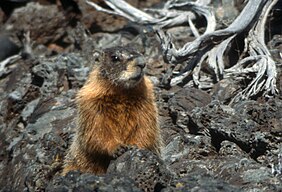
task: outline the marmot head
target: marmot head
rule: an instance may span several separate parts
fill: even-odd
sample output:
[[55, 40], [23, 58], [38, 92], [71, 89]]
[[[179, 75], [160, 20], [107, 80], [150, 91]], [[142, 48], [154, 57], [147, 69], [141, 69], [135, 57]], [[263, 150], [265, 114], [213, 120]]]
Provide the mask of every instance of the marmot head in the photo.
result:
[[99, 74], [99, 76], [107, 80], [115, 86], [122, 87], [127, 89], [135, 87], [143, 78], [144, 74], [143, 70], [145, 66], [145, 61], [143, 56], [132, 48], [117, 46], [119, 47], [108, 48], [101, 51], [95, 51], [94, 56], [97, 67]]

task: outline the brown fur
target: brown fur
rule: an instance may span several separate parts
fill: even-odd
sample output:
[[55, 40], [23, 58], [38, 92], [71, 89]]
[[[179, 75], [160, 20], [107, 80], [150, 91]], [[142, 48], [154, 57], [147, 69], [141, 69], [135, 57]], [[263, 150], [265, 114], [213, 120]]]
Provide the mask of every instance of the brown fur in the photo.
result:
[[[153, 86], [151, 82], [146, 76], [141, 79], [139, 83], [133, 87], [129, 88], [124, 88], [113, 84], [107, 79], [101, 77], [100, 72], [100, 68], [96, 67], [90, 74], [89, 78], [85, 85], [79, 92], [77, 96], [78, 113], [78, 125], [73, 142], [65, 161], [64, 174], [71, 170], [79, 170], [83, 172], [88, 172], [98, 174], [105, 173], [110, 162], [113, 158], [113, 155], [120, 146], [129, 145], [135, 145], [140, 148], [146, 148], [160, 155], [161, 140], [158, 122], [157, 108], [154, 99]], [[126, 70], [131, 69], [128, 65]]]

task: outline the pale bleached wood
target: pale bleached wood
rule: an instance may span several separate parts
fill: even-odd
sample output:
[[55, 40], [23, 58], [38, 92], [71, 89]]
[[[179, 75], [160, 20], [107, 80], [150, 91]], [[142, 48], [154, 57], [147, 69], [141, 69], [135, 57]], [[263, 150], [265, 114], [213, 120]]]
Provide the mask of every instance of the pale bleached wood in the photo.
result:
[[[153, 27], [160, 42], [163, 53], [163, 57], [166, 62], [173, 64], [177, 64], [181, 63], [183, 66], [181, 73], [172, 71], [168, 73], [171, 86], [178, 84], [183, 84], [184, 80], [192, 75], [195, 85], [201, 88], [200, 79], [201, 64], [205, 61], [214, 72], [217, 81], [223, 78], [234, 78], [239, 80], [243, 78], [250, 78], [250, 73], [256, 73], [256, 77], [251, 82], [245, 89], [238, 93], [234, 101], [243, 98], [249, 98], [264, 90], [265, 94], [273, 94], [277, 93], [276, 82], [277, 73], [275, 64], [265, 43], [264, 38], [264, 30], [267, 17], [271, 9], [277, 0], [270, 1], [266, 0], [249, 0], [244, 8], [237, 18], [226, 28], [216, 30], [216, 22], [214, 14], [208, 6], [209, 0], [199, 0], [194, 2], [171, 0], [167, 1], [162, 8], [156, 9], [147, 9], [144, 11], [135, 8], [122, 0], [103, 0], [112, 10], [102, 8], [93, 3], [87, 2], [97, 10], [122, 16], [140, 25], [149, 25]], [[238, 63], [229, 69], [225, 69], [224, 62], [224, 55], [227, 54], [229, 46], [237, 36], [242, 34], [246, 34], [244, 52], [239, 58]], [[170, 34], [166, 33], [164, 29], [180, 25], [188, 25], [189, 24], [192, 32], [196, 38], [193, 42], [188, 42], [182, 47], [177, 48], [173, 42]], [[194, 13], [205, 17], [207, 24], [205, 32], [201, 35], [194, 25], [192, 20], [195, 19]]]

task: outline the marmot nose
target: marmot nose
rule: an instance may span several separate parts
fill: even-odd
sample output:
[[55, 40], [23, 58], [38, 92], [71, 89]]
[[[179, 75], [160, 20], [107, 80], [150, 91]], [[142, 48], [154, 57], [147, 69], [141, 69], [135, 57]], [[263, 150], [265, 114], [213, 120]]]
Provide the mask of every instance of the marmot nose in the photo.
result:
[[143, 57], [138, 57], [137, 60], [136, 65], [143, 69], [144, 68], [146, 64], [145, 65], [145, 61]]

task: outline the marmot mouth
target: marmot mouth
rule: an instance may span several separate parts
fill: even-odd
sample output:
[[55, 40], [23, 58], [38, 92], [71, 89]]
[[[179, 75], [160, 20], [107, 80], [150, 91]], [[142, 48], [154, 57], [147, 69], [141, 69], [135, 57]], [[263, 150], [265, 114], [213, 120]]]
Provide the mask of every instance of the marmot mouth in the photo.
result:
[[130, 80], [133, 80], [137, 81], [141, 79], [144, 75], [144, 73], [142, 69], [140, 67], [137, 72], [131, 77], [130, 76]]

